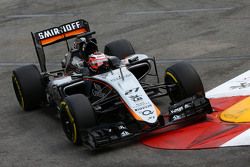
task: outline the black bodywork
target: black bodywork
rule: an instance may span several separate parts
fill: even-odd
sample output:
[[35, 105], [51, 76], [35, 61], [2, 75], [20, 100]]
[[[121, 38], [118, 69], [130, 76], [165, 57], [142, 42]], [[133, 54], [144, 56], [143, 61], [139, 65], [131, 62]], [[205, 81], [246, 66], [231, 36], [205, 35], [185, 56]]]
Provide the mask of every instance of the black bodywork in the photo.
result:
[[[46, 59], [44, 51], [44, 47], [51, 45], [54, 45], [52, 44], [57, 43], [62, 41], [66, 41], [66, 44], [67, 46], [69, 52], [70, 50], [67, 39], [75, 38], [78, 35], [72, 35], [68, 37], [65, 37], [61, 39], [56, 40], [53, 42], [48, 44], [44, 44], [44, 46], [39, 39], [38, 34], [41, 32], [37, 32], [35, 33], [31, 32], [31, 34], [35, 48], [35, 49], [38, 59], [41, 71], [44, 72], [48, 71], [47, 70], [46, 65]], [[90, 30], [88, 22], [82, 19], [80, 20], [78, 20], [80, 24], [81, 28], [85, 29], [86, 32], [89, 32]], [[53, 27], [56, 28], [58, 28], [62, 35], [64, 32], [62, 27], [71, 23], [66, 23], [68, 24], [64, 24], [58, 27]], [[73, 23], [77, 21], [72, 22]], [[52, 29], [54, 29], [53, 28], [49, 28]], [[46, 31], [45, 29], [44, 31]]]

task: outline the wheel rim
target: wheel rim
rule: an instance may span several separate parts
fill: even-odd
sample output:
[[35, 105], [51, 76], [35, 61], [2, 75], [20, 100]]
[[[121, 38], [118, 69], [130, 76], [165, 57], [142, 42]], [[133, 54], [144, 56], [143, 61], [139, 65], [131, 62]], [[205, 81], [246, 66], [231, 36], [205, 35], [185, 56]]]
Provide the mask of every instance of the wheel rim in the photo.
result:
[[71, 140], [75, 145], [77, 142], [77, 133], [76, 124], [72, 115], [67, 104], [64, 102], [62, 102], [61, 105], [61, 119], [63, 127], [63, 129], [65, 133], [69, 140]]
[[24, 110], [24, 100], [20, 85], [19, 84], [19, 83], [16, 77], [13, 75], [12, 78], [13, 85], [16, 96], [19, 103], [22, 109]]

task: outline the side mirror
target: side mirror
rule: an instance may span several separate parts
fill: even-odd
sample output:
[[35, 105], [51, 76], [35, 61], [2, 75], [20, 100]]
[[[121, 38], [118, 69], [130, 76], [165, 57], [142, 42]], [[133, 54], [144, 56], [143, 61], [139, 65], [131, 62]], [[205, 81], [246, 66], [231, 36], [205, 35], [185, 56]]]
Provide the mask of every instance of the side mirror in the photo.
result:
[[121, 63], [121, 61], [118, 57], [114, 56], [109, 56], [109, 59], [108, 57], [110, 65], [112, 69], [116, 69], [116, 68], [120, 67]]

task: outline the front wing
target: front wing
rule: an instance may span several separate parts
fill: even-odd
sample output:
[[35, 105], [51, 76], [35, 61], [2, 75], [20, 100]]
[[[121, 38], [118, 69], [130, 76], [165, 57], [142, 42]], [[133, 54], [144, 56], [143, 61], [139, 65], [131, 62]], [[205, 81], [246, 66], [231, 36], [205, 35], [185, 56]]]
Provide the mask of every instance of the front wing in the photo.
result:
[[[149, 125], [138, 131], [131, 131], [128, 127], [124, 122], [113, 123], [113, 124], [100, 125], [90, 129], [89, 128], [83, 137], [84, 142], [89, 148], [93, 149], [97, 149], [103, 146], [111, 144], [117, 143], [131, 139], [140, 136], [146, 136], [154, 134], [163, 133], [168, 131], [177, 129], [206, 119], [206, 114], [212, 112], [211, 106], [208, 100], [204, 97], [198, 97], [194, 96], [183, 100], [169, 107], [169, 114], [164, 116], [162, 115], [158, 117], [158, 122], [155, 124], [151, 124], [147, 123], [145, 124]], [[140, 122], [144, 124], [146, 122]], [[154, 133], [148, 133], [152, 131]]]

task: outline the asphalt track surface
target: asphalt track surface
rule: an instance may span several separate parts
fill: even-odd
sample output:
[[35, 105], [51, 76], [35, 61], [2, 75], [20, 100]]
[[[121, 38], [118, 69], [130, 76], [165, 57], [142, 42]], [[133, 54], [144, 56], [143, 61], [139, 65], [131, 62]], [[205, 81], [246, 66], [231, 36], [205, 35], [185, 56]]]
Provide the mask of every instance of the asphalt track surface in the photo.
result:
[[[109, 41], [124, 38], [130, 40], [138, 53], [144, 53], [159, 58], [158, 65], [162, 77], [165, 68], [179, 61], [185, 60], [190, 62], [201, 75], [206, 91], [249, 69], [250, 65], [250, 30], [250, 0], [219, 0], [215, 1], [195, 0], [186, 1], [180, 0], [130, 0], [126, 1], [108, 0], [70, 0], [45, 0], [41, 1], [29, 0], [1, 0], [0, 6], [0, 105], [0, 166], [22, 166], [26, 167], [33, 166], [56, 166], [60, 167], [77, 166], [184, 166], [225, 166], [230, 167], [249, 166], [250, 154], [250, 147], [237, 147], [201, 150], [160, 150], [147, 147], [136, 141], [129, 142], [105, 148], [97, 152], [92, 152], [83, 147], [73, 146], [65, 137], [60, 124], [52, 109], [44, 109], [31, 112], [22, 112], [14, 95], [11, 83], [11, 71], [20, 65], [32, 63], [37, 63], [35, 53], [30, 34], [31, 31], [37, 31], [82, 18], [88, 20], [92, 30], [96, 31], [100, 49]], [[56, 45], [46, 51], [50, 68], [56, 68], [66, 50], [62, 45]], [[158, 101], [163, 111], [167, 109], [168, 98], [163, 98]]]

